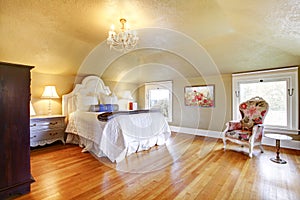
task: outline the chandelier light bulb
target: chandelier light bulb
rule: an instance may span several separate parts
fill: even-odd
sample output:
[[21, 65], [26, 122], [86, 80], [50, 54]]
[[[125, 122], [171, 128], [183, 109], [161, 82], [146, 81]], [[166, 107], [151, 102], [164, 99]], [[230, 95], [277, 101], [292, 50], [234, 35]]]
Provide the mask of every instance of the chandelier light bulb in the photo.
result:
[[126, 24], [125, 25], [125, 29], [128, 30], [130, 29], [130, 24], [128, 23]]
[[109, 30], [114, 31], [115, 27], [113, 23], [111, 26], [111, 29]]
[[125, 52], [134, 49], [137, 44], [138, 39], [136, 31], [133, 31], [129, 30], [130, 26], [126, 22], [128, 21], [124, 18], [122, 18], [120, 19], [121, 27], [119, 32], [115, 32], [115, 28], [114, 25], [111, 25], [110, 30], [108, 33], [107, 43], [110, 47], [110, 49], [114, 49], [118, 51]]

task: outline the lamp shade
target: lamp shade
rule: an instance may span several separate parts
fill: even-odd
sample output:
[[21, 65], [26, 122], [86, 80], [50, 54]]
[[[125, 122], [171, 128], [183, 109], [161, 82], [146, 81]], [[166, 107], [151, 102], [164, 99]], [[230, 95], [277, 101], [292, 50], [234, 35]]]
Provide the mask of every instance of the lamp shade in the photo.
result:
[[51, 98], [49, 99], [54, 98], [59, 98], [58, 94], [57, 94], [55, 86], [45, 86], [44, 91], [41, 97], [42, 98]]

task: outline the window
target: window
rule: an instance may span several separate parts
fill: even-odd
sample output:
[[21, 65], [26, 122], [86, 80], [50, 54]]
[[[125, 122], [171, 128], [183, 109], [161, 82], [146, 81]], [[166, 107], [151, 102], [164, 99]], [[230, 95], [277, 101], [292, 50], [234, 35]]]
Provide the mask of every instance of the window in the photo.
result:
[[239, 104], [255, 96], [259, 96], [266, 100], [269, 104], [269, 110], [264, 122], [266, 129], [298, 129], [298, 70], [297, 66], [292, 68], [286, 68], [274, 70], [260, 71], [256, 72], [233, 74], [232, 80], [233, 84], [233, 118], [236, 120], [240, 119], [240, 114], [238, 108]]
[[170, 81], [166, 81], [162, 82], [158, 82], [146, 83], [145, 86], [145, 107], [146, 109], [150, 109], [156, 106], [160, 106], [161, 111], [164, 115], [167, 118], [168, 122], [172, 122], [172, 82]]

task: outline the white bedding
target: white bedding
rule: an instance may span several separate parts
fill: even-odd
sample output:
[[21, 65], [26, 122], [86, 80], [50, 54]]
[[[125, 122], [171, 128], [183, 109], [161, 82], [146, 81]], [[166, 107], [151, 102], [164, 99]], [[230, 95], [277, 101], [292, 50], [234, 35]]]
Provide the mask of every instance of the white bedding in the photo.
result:
[[[68, 134], [67, 142], [72, 143], [77, 143], [84, 147], [84, 151], [88, 151], [99, 157], [106, 156], [113, 162], [120, 162], [127, 156], [138, 151], [147, 150], [153, 146], [165, 144], [171, 134], [170, 128], [163, 115], [158, 112], [154, 112], [126, 115], [120, 115], [113, 118], [106, 122], [102, 122], [97, 119], [99, 112], [89, 112], [75, 111], [69, 115], [69, 121], [65, 132], [73, 134]], [[80, 140], [73, 136], [79, 136]]]

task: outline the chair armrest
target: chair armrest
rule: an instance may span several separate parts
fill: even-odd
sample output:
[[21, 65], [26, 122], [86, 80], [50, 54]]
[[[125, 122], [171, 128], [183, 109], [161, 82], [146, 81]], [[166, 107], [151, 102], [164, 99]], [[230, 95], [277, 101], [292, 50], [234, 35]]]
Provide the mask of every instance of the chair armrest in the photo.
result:
[[240, 130], [242, 127], [242, 125], [240, 121], [230, 121], [226, 123], [227, 129], [227, 131], [238, 130]]
[[261, 140], [264, 132], [264, 125], [262, 124], [257, 124], [253, 126], [252, 132], [252, 136], [254, 139], [255, 140]]

